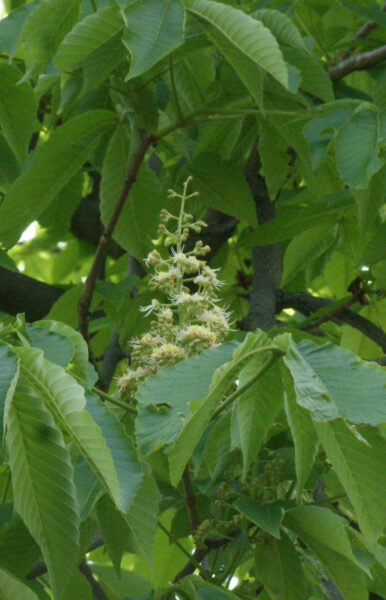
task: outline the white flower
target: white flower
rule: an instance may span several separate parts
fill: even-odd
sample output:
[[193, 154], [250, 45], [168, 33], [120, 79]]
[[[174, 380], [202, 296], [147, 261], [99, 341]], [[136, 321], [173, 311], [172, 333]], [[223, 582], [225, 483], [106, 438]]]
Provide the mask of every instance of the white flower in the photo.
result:
[[182, 291], [177, 294], [171, 293], [170, 295], [175, 304], [184, 306], [190, 304], [198, 304], [207, 303], [208, 299], [202, 294], [196, 293], [191, 294], [187, 292]]
[[140, 307], [139, 310], [145, 314], [145, 316], [149, 316], [155, 309], [159, 307], [160, 303], [157, 299], [153, 298], [150, 305]]

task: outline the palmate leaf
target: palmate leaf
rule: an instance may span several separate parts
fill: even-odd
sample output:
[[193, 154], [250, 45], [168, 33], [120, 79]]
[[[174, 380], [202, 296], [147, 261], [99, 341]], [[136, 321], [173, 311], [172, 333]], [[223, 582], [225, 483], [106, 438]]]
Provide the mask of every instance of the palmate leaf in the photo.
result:
[[282, 538], [278, 540], [271, 538], [266, 541], [261, 541], [256, 545], [255, 554], [255, 561], [256, 579], [263, 584], [272, 600], [297, 600], [307, 597], [307, 585], [299, 555], [290, 539], [283, 533]]
[[131, 58], [129, 78], [137, 77], [149, 69], [164, 56], [183, 41], [184, 12], [181, 0], [142, 0], [138, 2], [130, 3], [124, 11], [126, 23], [126, 28], [123, 38], [123, 42], [130, 52]]
[[296, 534], [316, 555], [322, 563], [328, 574], [332, 579], [345, 600], [367, 600], [368, 594], [364, 575], [354, 557], [342, 520], [328, 509], [315, 506], [307, 506], [303, 505], [287, 512], [284, 519], [284, 524]]
[[0, 124], [3, 134], [19, 163], [21, 167], [24, 167], [27, 159], [29, 142], [34, 129], [37, 124], [35, 118], [37, 106], [37, 101], [29, 82], [19, 83], [23, 73], [13, 65], [4, 62], [0, 66]]
[[52, 417], [36, 392], [24, 381], [19, 381], [7, 417], [7, 442], [14, 494], [15, 509], [21, 517], [41, 549], [47, 568], [55, 599], [63, 598], [63, 591], [74, 566], [74, 558], [76, 554], [79, 535], [78, 531], [79, 525], [73, 480], [73, 471], [69, 453], [66, 448], [63, 438]]
[[[114, 239], [124, 248], [139, 259], [143, 258], [146, 253], [151, 249], [151, 240], [156, 234], [160, 211], [163, 203], [161, 186], [154, 172], [149, 169], [145, 164], [140, 169], [135, 183], [130, 191], [114, 231]], [[104, 225], [108, 222], [120, 193], [129, 164], [130, 134], [127, 125], [120, 124], [116, 129], [109, 143], [103, 163], [101, 189], [101, 218]]]
[[228, 5], [206, 0], [186, 0], [185, 5], [188, 12], [196, 17], [203, 25], [208, 24], [213, 27], [233, 45], [235, 49], [243, 53], [257, 65], [267, 72], [280, 82], [284, 87], [288, 87], [288, 72], [276, 39], [264, 25], [243, 12]]
[[14, 348], [20, 359], [22, 374], [31, 386], [41, 397], [52, 412], [56, 420], [70, 436], [76, 446], [98, 478], [117, 504], [119, 504], [119, 488], [117, 476], [112, 457], [100, 428], [85, 409], [85, 400], [83, 388], [74, 381], [62, 368], [47, 361], [39, 350], [32, 348]]
[[24, 24], [21, 34], [21, 39], [24, 43], [24, 53], [27, 69], [24, 79], [34, 76], [40, 73], [49, 59], [57, 48], [59, 44], [67, 33], [75, 24], [78, 17], [80, 0], [41, 0], [28, 16]]
[[90, 110], [71, 120], [52, 133], [48, 140], [37, 149], [32, 163], [28, 171], [14, 182], [0, 207], [0, 238], [7, 245], [12, 245], [17, 241], [23, 229], [40, 214], [81, 167], [97, 144], [102, 133], [113, 126], [116, 117], [114, 113], [103, 110]]
[[76, 25], [66, 36], [62, 42], [55, 56], [53, 61], [56, 66], [63, 69], [70, 69], [76, 66], [93, 52], [97, 51], [101, 48], [119, 33], [124, 31], [124, 21], [118, 9], [114, 6], [107, 6], [88, 16]]
[[386, 496], [384, 492], [386, 488], [386, 472], [385, 468], [386, 454], [386, 445], [384, 440], [373, 430], [369, 428], [365, 430], [365, 437], [369, 445], [358, 440], [340, 419], [329, 423], [313, 422], [320, 441], [354, 509], [360, 528], [364, 535], [372, 541], [376, 541], [386, 524]]

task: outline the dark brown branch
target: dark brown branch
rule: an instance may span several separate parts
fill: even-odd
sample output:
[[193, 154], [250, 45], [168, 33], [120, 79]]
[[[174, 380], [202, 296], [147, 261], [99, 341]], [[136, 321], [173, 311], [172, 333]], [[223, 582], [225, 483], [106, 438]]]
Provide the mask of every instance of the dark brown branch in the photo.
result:
[[12, 271], [0, 266], [0, 311], [14, 315], [25, 312], [27, 321], [34, 321], [43, 318], [50, 310], [52, 306], [65, 290], [59, 288], [42, 282], [18, 272]]
[[96, 580], [93, 575], [92, 571], [86, 561], [87, 560], [83, 560], [81, 564], [78, 567], [79, 571], [85, 576], [90, 585], [92, 592], [93, 600], [109, 600], [109, 599], [98, 582]]
[[190, 477], [189, 466], [187, 465], [184, 471], [182, 476], [182, 480], [184, 491], [190, 527], [192, 534], [196, 531], [200, 524], [196, 508], [196, 501]]
[[[283, 308], [292, 308], [307, 316], [318, 310], [331, 304], [331, 301], [325, 298], [316, 297], [306, 292], [288, 292], [281, 290], [277, 290], [277, 304], [276, 309], [278, 314]], [[369, 320], [346, 307], [343, 307], [332, 316], [332, 320], [340, 324], [343, 322], [348, 324], [360, 331], [380, 346], [385, 353], [386, 351], [386, 333]]]
[[[254, 330], [258, 328], [269, 330], [275, 325], [276, 299], [276, 290], [280, 285], [281, 271], [280, 261], [281, 249], [280, 244], [276, 243], [263, 246], [254, 246], [252, 250], [252, 257], [253, 275], [248, 314], [239, 323], [241, 330]], [[244, 169], [244, 173], [250, 188], [255, 203], [258, 222], [262, 224], [274, 218], [275, 214], [275, 205], [269, 198], [264, 178], [259, 173], [261, 164], [255, 143], [253, 147]]]
[[332, 81], [337, 81], [345, 77], [351, 73], [358, 70], [362, 70], [372, 66], [382, 61], [386, 58], [386, 45], [385, 45], [370, 51], [357, 54], [340, 62], [329, 70], [328, 74]]
[[109, 244], [115, 227], [129, 192], [136, 178], [139, 169], [142, 163], [149, 146], [156, 141], [156, 137], [152, 134], [144, 133], [134, 155], [127, 173], [121, 190], [112, 214], [101, 237], [88, 275], [78, 305], [78, 327], [80, 332], [88, 344], [89, 339], [88, 330], [89, 310], [101, 265], [106, 255]]

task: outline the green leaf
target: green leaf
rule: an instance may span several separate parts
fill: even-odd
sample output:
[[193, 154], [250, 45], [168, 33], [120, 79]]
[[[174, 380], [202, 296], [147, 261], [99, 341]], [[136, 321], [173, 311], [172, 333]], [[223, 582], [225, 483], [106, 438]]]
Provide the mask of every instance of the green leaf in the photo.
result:
[[[114, 231], [114, 238], [120, 245], [140, 260], [151, 248], [151, 240], [156, 236], [159, 219], [159, 213], [163, 204], [163, 200], [161, 196], [161, 186], [154, 172], [149, 169], [147, 165], [143, 164], [140, 169], [135, 183], [130, 191]], [[113, 211], [120, 193], [129, 166], [130, 136], [128, 127], [121, 123], [116, 129], [108, 146], [102, 168], [101, 197], [100, 209], [102, 222], [106, 225]]]
[[275, 202], [278, 192], [286, 185], [289, 172], [287, 146], [286, 142], [269, 121], [260, 121], [259, 127], [258, 149], [263, 168], [262, 173], [264, 176], [270, 199]]
[[137, 546], [143, 553], [150, 567], [152, 566], [152, 557], [155, 531], [157, 522], [158, 506], [158, 490], [155, 482], [153, 478], [150, 474], [146, 474], [143, 478], [134, 500], [125, 516], [125, 518], [130, 528]]
[[101, 429], [104, 438], [111, 453], [119, 483], [119, 490], [120, 498], [118, 507], [123, 513], [128, 511], [140, 487], [144, 474], [144, 464], [139, 460], [136, 450], [130, 437], [125, 432], [122, 426], [116, 418], [108, 410], [105, 402], [103, 402], [94, 394], [86, 392], [87, 408], [96, 423]]
[[[242, 477], [245, 481], [251, 463], [256, 457], [264, 440], [266, 435], [283, 403], [283, 390], [280, 370], [277, 364], [271, 367], [259, 380], [237, 399], [232, 414], [232, 430], [236, 428], [243, 457], [243, 468]], [[244, 385], [262, 365], [267, 358], [261, 355], [254, 359], [240, 372], [238, 386]], [[266, 339], [262, 339], [261, 345], [267, 345]]]
[[82, 335], [77, 331], [71, 327], [61, 322], [47, 319], [34, 322], [34, 326], [45, 329], [66, 338], [70, 343], [72, 347], [71, 368], [71, 372], [86, 380], [87, 379], [88, 361], [88, 347]]
[[13, 65], [2, 62], [0, 65], [0, 124], [4, 136], [10, 147], [14, 153], [21, 167], [25, 167], [28, 153], [28, 147], [32, 133], [37, 126], [36, 117], [37, 103], [36, 98], [29, 83], [19, 83], [23, 73]]
[[304, 49], [294, 48], [283, 48], [283, 53], [285, 60], [296, 67], [300, 71], [301, 77], [301, 86], [302, 90], [319, 98], [325, 102], [332, 102], [334, 98], [332, 83], [325, 69], [317, 57]]
[[247, 496], [241, 496], [232, 503], [244, 516], [263, 530], [278, 539], [280, 539], [280, 528], [284, 513], [284, 509], [279, 503], [261, 504], [253, 500]]
[[38, 4], [38, 0], [34, 0], [34, 1], [18, 6], [10, 11], [8, 15], [0, 20], [0, 42], [3, 47], [8, 53], [9, 59], [13, 59], [19, 40], [20, 34], [22, 30], [25, 20]]
[[277, 10], [267, 9], [260, 9], [253, 12], [251, 16], [256, 19], [260, 20], [264, 26], [268, 28], [276, 38], [280, 44], [283, 44], [294, 48], [305, 49], [304, 43], [298, 29], [287, 15]]
[[297, 482], [296, 483], [296, 493], [297, 501], [300, 502], [301, 494], [308, 476], [314, 463], [315, 458], [319, 443], [312, 421], [308, 411], [296, 402], [296, 395], [289, 374], [283, 368], [282, 373], [285, 384], [285, 400], [284, 404], [288, 422], [293, 438], [295, 450], [295, 466]]
[[386, 15], [382, 11], [377, 3], [373, 2], [367, 2], [365, 6], [363, 6], [349, 2], [346, 0], [339, 0], [340, 3], [347, 8], [358, 13], [363, 16], [381, 25], [386, 26]]
[[[189, 417], [191, 401], [200, 399], [206, 395], [214, 372], [218, 367], [229, 361], [237, 344], [233, 342], [223, 344], [216, 348], [205, 350], [200, 354], [189, 358], [168, 368], [161, 369], [155, 374], [149, 377], [140, 385], [136, 397], [138, 404], [138, 412], [136, 422], [136, 437], [142, 452], [146, 454], [174, 441], [185, 420]], [[197, 378], [197, 372], [201, 374]]]
[[225, 589], [206, 582], [199, 581], [196, 585], [196, 594], [195, 599], [200, 600], [235, 600], [240, 597], [233, 593]]
[[[362, 110], [353, 115], [350, 120], [339, 129], [336, 140], [336, 155], [337, 165], [340, 175], [345, 183], [353, 188], [358, 188], [362, 189], [367, 187], [372, 176], [382, 167], [384, 163], [378, 156], [378, 144], [380, 133], [379, 115], [374, 110]], [[357, 143], [359, 138], [361, 141], [360, 145]]]
[[79, 507], [79, 512], [82, 523], [89, 517], [97, 501], [102, 495], [104, 491], [101, 484], [83, 457], [80, 457], [75, 466], [74, 477], [74, 481], [76, 489], [77, 502]]
[[82, 63], [83, 73], [83, 83], [82, 94], [96, 88], [107, 79], [112, 71], [127, 57], [127, 53], [121, 41], [123, 31], [119, 30], [115, 35], [108, 39], [85, 57]]
[[47, 568], [55, 599], [62, 599], [64, 589], [74, 565], [74, 556], [77, 550], [79, 522], [73, 480], [73, 471], [69, 454], [65, 446], [62, 434], [55, 424], [52, 417], [39, 397], [30, 387], [20, 381], [16, 389], [7, 417], [7, 442], [14, 494], [15, 509], [22, 518], [41, 549]]
[[[193, 409], [192, 413], [183, 425], [173, 445], [168, 451], [168, 458], [171, 483], [176, 487], [181, 477], [184, 469], [201, 436], [209, 422], [217, 405], [223, 400], [226, 392], [235, 379], [242, 368], [259, 353], [262, 349], [259, 342], [259, 334], [252, 334], [236, 349], [233, 356], [233, 360], [218, 368], [214, 374], [212, 380], [207, 396], [197, 403], [190, 403]], [[254, 345], [253, 351], [249, 349]]]
[[20, 358], [22, 374], [51, 410], [57, 420], [70, 436], [80, 452], [84, 457], [93, 471], [117, 504], [119, 504], [119, 489], [117, 476], [111, 454], [103, 437], [100, 428], [93, 420], [90, 415], [85, 409], [85, 399], [83, 389], [61, 368], [49, 362], [43, 358], [41, 351], [31, 348], [14, 348]]
[[135, 552], [135, 548], [132, 547], [130, 530], [124, 517], [111, 500], [109, 496], [105, 494], [98, 502], [97, 507], [96, 506], [99, 525], [101, 529], [105, 547], [118, 576], [120, 576], [121, 568], [120, 568], [122, 557], [125, 551]]
[[355, 423], [376, 425], [386, 421], [386, 372], [381, 366], [374, 363], [362, 360], [347, 350], [329, 343], [318, 345], [310, 341], [304, 340], [297, 344], [297, 349], [307, 364], [307, 372], [310, 368], [314, 374], [313, 380], [318, 380], [325, 389], [331, 402], [338, 408], [340, 415]]
[[282, 539], [278, 540], [271, 538], [257, 543], [255, 551], [255, 563], [256, 579], [263, 584], [269, 595], [272, 600], [298, 600], [306, 597], [307, 586], [299, 555], [290, 539], [283, 533]]
[[164, 56], [170, 53], [172, 49], [183, 42], [184, 12], [181, 0], [141, 0], [128, 5], [124, 12], [126, 27], [123, 40], [131, 55], [129, 78], [137, 77], [148, 70]]
[[[372, 177], [366, 189], [360, 190], [354, 190], [353, 193], [357, 207], [359, 233], [364, 236], [368, 230], [373, 224], [377, 217], [386, 199], [386, 165]], [[367, 262], [367, 258], [362, 258], [365, 262], [360, 264], [372, 264], [372, 259]], [[378, 253], [380, 249], [380, 246], [378, 246]]]
[[0, 593], [2, 600], [15, 600], [17, 597], [17, 600], [38, 600], [38, 596], [34, 592], [15, 576], [11, 573], [3, 569], [0, 569]]
[[364, 575], [355, 559], [341, 518], [327, 509], [315, 506], [302, 505], [293, 510], [287, 511], [283, 523], [290, 529], [312, 550], [322, 563], [326, 570], [345, 600], [367, 600], [368, 594]]
[[12, 515], [13, 505], [9, 504], [3, 506], [1, 510], [0, 517], [3, 518], [6, 512], [10, 512], [11, 516], [2, 525], [0, 531], [0, 566], [17, 576], [24, 577], [27, 572], [32, 568], [41, 555], [39, 547], [21, 519], [15, 512]]
[[124, 22], [120, 13], [115, 6], [105, 6], [96, 12], [88, 16], [77, 24], [66, 36], [63, 40], [55, 56], [53, 61], [56, 66], [63, 69], [71, 69], [75, 67], [93, 52], [97, 52], [100, 49], [124, 29]]
[[39, 348], [43, 350], [45, 358], [58, 365], [66, 368], [68, 364], [73, 356], [73, 349], [71, 344], [67, 338], [53, 331], [48, 331], [48, 330], [35, 325], [27, 325], [25, 327], [25, 331], [26, 337], [31, 346]]
[[96, 146], [102, 133], [114, 124], [115, 117], [114, 113], [103, 110], [92, 110], [82, 114], [63, 125], [51, 134], [47, 141], [38, 147], [29, 170], [15, 181], [5, 198], [0, 207], [0, 235], [5, 244], [11, 245], [17, 241], [21, 233], [29, 223], [36, 219], [85, 162], [91, 152]]
[[19, 375], [18, 360], [16, 356], [8, 345], [1, 343], [0, 346], [0, 436], [2, 439], [3, 433], [3, 415], [6, 416], [6, 410], [8, 410], [8, 405], [13, 394]]
[[266, 71], [281, 83], [284, 87], [288, 87], [288, 72], [276, 39], [266, 27], [242, 11], [218, 2], [210, 2], [206, 0], [186, 0], [185, 4], [187, 11], [199, 19], [201, 23], [211, 25], [234, 46], [236, 50], [243, 53], [257, 65]]
[[199, 192], [202, 200], [205, 204], [232, 216], [234, 216], [250, 224], [256, 224], [256, 212], [254, 203], [246, 181], [239, 167], [230, 161], [221, 160], [217, 155], [211, 152], [205, 152], [194, 160], [191, 170], [194, 180], [195, 187]]
[[286, 250], [283, 261], [283, 268], [281, 286], [285, 286], [299, 271], [303, 270], [311, 263], [320, 256], [334, 243], [337, 233], [337, 226], [331, 227], [331, 223], [327, 223], [318, 227], [314, 227], [299, 234], [291, 240]]
[[386, 485], [386, 472], [385, 468], [386, 452], [385, 441], [374, 431], [366, 429], [365, 436], [370, 446], [358, 440], [341, 420], [327, 423], [314, 423], [317, 434], [330, 461], [354, 509], [361, 531], [372, 541], [376, 541], [386, 524], [386, 497], [384, 493]]
[[21, 38], [24, 42], [24, 53], [27, 69], [24, 79], [35, 76], [41, 72], [49, 59], [55, 51], [66, 34], [75, 24], [78, 17], [80, 0], [41, 0], [29, 15], [24, 24], [21, 34]]

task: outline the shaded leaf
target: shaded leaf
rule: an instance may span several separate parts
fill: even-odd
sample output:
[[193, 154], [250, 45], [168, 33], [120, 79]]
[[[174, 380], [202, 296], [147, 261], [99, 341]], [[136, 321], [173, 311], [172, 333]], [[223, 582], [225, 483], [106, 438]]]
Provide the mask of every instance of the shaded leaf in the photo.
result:
[[128, 550], [135, 553], [135, 548], [132, 547], [130, 529], [122, 514], [113, 503], [109, 496], [105, 494], [98, 502], [97, 507], [97, 514], [99, 524], [107, 552], [118, 576], [120, 576], [121, 569], [120, 566], [123, 553]]
[[142, 0], [129, 4], [124, 11], [126, 25], [123, 42], [127, 47], [131, 55], [129, 78], [137, 77], [149, 69], [164, 56], [183, 41], [184, 12], [181, 0]]
[[73, 357], [73, 349], [71, 344], [68, 339], [60, 334], [48, 330], [35, 325], [26, 324], [25, 329], [26, 337], [31, 346], [39, 348], [43, 351], [46, 359], [65, 368]]
[[0, 592], [2, 600], [15, 600], [17, 597], [17, 600], [38, 600], [38, 596], [24, 583], [15, 576], [9, 572], [1, 568], [0, 569]]
[[0, 436], [3, 437], [3, 414], [6, 418], [6, 410], [8, 410], [7, 404], [8, 405], [13, 394], [19, 376], [18, 359], [10, 347], [6, 344], [1, 343], [0, 346]]
[[305, 46], [299, 31], [289, 17], [282, 12], [270, 9], [260, 9], [253, 12], [251, 16], [259, 20], [269, 29], [276, 38], [280, 44], [284, 44], [294, 48], [305, 49]]
[[29, 83], [19, 83], [23, 73], [13, 65], [2, 62], [0, 65], [0, 125], [5, 138], [16, 157], [21, 167], [25, 166], [28, 153], [28, 147], [32, 133], [37, 126], [36, 117], [37, 103], [35, 95]]
[[293, 510], [287, 511], [284, 520], [284, 524], [300, 537], [303, 542], [313, 551], [322, 563], [345, 600], [367, 600], [368, 594], [364, 575], [354, 557], [342, 520], [328, 509], [315, 506], [306, 506], [302, 505]]
[[239, 496], [233, 504], [244, 516], [263, 530], [278, 539], [280, 539], [280, 528], [284, 513], [283, 507], [279, 503], [265, 504], [261, 504], [246, 496]]
[[152, 557], [155, 531], [157, 522], [158, 506], [158, 492], [156, 484], [153, 478], [150, 474], [145, 474], [140, 484], [140, 486], [128, 512], [126, 513], [125, 518], [130, 528], [137, 546], [143, 553], [150, 567], [152, 566]]
[[38, 147], [35, 153], [33, 161], [28, 171], [14, 182], [5, 199], [0, 206], [0, 235], [5, 244], [10, 245], [16, 242], [23, 229], [39, 215], [80, 168], [99, 141], [100, 135], [113, 125], [115, 120], [114, 113], [103, 110], [93, 110], [84, 113], [74, 118], [53, 132], [46, 142]]

